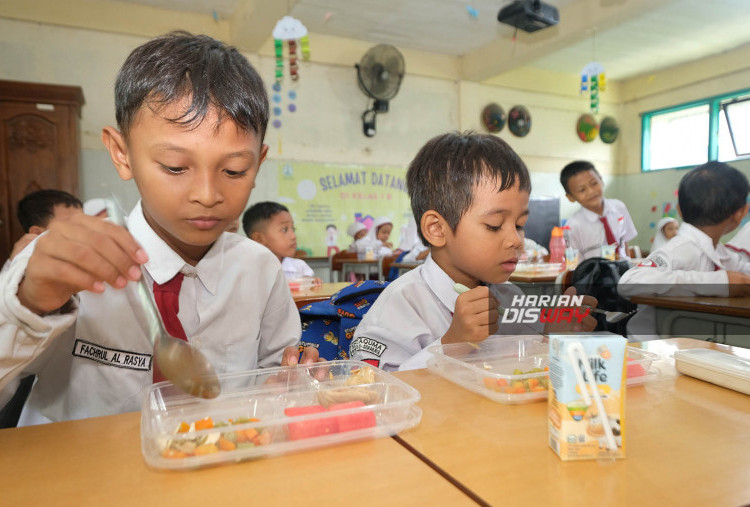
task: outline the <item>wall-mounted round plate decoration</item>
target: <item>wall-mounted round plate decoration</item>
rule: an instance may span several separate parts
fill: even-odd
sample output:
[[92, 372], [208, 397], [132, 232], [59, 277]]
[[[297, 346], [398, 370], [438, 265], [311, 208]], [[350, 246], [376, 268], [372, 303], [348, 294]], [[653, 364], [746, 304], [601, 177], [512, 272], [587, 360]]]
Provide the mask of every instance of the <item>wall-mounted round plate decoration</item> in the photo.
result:
[[481, 116], [482, 123], [486, 130], [491, 133], [496, 133], [501, 131], [505, 125], [506, 121], [506, 117], [505, 112], [501, 106], [496, 103], [490, 103], [483, 108]]
[[531, 126], [531, 117], [527, 107], [520, 105], [516, 105], [508, 112], [508, 126], [510, 131], [515, 135], [519, 137], [524, 137], [529, 133]]
[[615, 118], [608, 116], [602, 120], [599, 131], [600, 138], [604, 143], [609, 144], [613, 143], [618, 138], [619, 132], [619, 126]]
[[594, 116], [590, 114], [583, 114], [578, 119], [576, 126], [576, 131], [579, 138], [584, 142], [591, 142], [596, 139], [599, 133], [599, 126]]

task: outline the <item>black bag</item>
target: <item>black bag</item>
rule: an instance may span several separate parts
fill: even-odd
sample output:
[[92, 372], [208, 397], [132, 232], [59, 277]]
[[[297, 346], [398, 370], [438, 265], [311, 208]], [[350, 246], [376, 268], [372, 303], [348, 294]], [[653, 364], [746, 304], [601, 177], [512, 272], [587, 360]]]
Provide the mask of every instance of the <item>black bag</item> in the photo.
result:
[[[590, 258], [580, 263], [573, 273], [571, 285], [575, 287], [578, 294], [594, 296], [598, 301], [598, 308], [609, 311], [629, 312], [635, 310], [637, 306], [619, 295], [617, 291], [617, 285], [622, 274], [630, 268], [630, 263], [626, 260], [613, 261], [602, 258]], [[593, 314], [599, 323], [596, 330], [609, 331], [624, 335], [628, 318], [613, 324], [606, 322], [604, 314]]]

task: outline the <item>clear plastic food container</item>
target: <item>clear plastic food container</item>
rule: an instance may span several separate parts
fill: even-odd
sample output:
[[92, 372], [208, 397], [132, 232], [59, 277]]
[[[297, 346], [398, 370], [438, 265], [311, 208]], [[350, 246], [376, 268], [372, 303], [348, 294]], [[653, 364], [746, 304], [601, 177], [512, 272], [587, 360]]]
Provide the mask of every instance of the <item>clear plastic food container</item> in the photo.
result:
[[727, 388], [750, 395], [750, 360], [715, 350], [714, 349], [690, 349], [675, 351], [674, 356], [676, 369], [681, 373]]
[[[549, 345], [539, 336], [519, 336], [517, 337], [491, 337], [477, 344], [459, 343], [446, 345], [438, 344], [433, 345], [428, 349], [433, 355], [427, 362], [428, 369], [441, 376], [467, 389], [502, 403], [513, 404], [527, 403], [547, 399], [548, 383], [548, 359]], [[661, 372], [652, 366], [652, 362], [660, 357], [657, 354], [627, 346], [628, 387], [658, 378]]]
[[390, 374], [359, 361], [333, 361], [306, 366], [273, 368], [219, 376], [223, 392], [219, 397], [209, 400], [193, 397], [184, 393], [166, 381], [150, 386], [143, 402], [141, 420], [141, 447], [146, 462], [153, 467], [167, 469], [189, 469], [282, 454], [359, 440], [389, 436], [417, 425], [421, 419], [421, 409], [414, 404], [421, 398], [418, 391]]
[[291, 278], [288, 282], [290, 290], [295, 291], [305, 291], [310, 290], [314, 286], [315, 278], [307, 276]]

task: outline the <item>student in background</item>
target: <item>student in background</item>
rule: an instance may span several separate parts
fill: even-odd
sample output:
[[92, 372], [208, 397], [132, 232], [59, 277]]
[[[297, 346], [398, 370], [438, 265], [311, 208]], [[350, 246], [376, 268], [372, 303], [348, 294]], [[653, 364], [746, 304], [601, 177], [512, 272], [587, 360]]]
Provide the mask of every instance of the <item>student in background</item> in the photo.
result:
[[[368, 232], [367, 237], [375, 253], [376, 257], [382, 257], [394, 254], [393, 245], [389, 240], [393, 227], [392, 221], [388, 217], [382, 216], [376, 219]], [[400, 253], [399, 249], [394, 253]]]
[[583, 207], [566, 222], [569, 227], [567, 237], [568, 247], [577, 249], [582, 260], [594, 257], [602, 257], [601, 246], [614, 245], [619, 258], [628, 258], [627, 242], [636, 237], [637, 232], [625, 204], [616, 199], [607, 199], [603, 196], [604, 184], [594, 165], [586, 161], [575, 161], [565, 166], [561, 172], [560, 181], [570, 202], [578, 202]]
[[[505, 284], [518, 263], [518, 252], [523, 246], [523, 229], [528, 216], [528, 204], [531, 185], [528, 169], [507, 143], [498, 137], [467, 132], [445, 134], [431, 139], [417, 154], [407, 171], [407, 186], [415, 219], [423, 242], [430, 245], [431, 254], [424, 263], [393, 281], [383, 292], [357, 328], [349, 349], [352, 359], [363, 360], [386, 370], [423, 368], [429, 353], [424, 348], [437, 341], [446, 344], [465, 341], [479, 342], [498, 331], [498, 297], [518, 295], [521, 291], [511, 284]], [[529, 327], [503, 324], [503, 333], [529, 334]], [[593, 329], [597, 321], [587, 316], [580, 327], [567, 326], [567, 330]], [[458, 295], [456, 289], [457, 282], [470, 290]], [[594, 298], [585, 297], [584, 301], [596, 305]], [[571, 287], [566, 294], [576, 294]], [[530, 328], [533, 333], [543, 329]]]
[[32, 241], [48, 228], [52, 222], [59, 220], [65, 220], [71, 216], [82, 212], [82, 203], [78, 198], [68, 192], [52, 189], [46, 189], [33, 192], [23, 197], [17, 205], [17, 216], [24, 232], [23, 236], [16, 242], [10, 255], [10, 261]]
[[412, 262], [424, 260], [429, 254], [429, 247], [424, 244], [419, 236], [418, 227], [412, 214], [405, 226], [402, 226], [401, 233], [401, 241], [398, 249], [406, 253], [397, 260], [401, 262]]
[[[21, 415], [20, 425], [84, 418], [138, 410], [144, 390], [160, 377], [152, 370], [153, 346], [121, 288], [144, 275], [164, 302], [177, 291], [179, 305], [160, 305], [161, 314], [170, 316], [167, 331], [198, 346], [219, 374], [317, 360], [317, 351], [307, 348], [299, 360], [300, 321], [279, 263], [268, 250], [238, 235], [224, 234], [225, 227], [243, 211], [268, 148], [263, 143], [268, 117], [268, 102], [264, 83], [249, 62], [235, 49], [209, 37], [174, 32], [142, 44], [128, 56], [115, 81], [115, 105], [118, 128], [104, 127], [101, 137], [122, 180], [134, 179], [142, 197], [127, 219], [127, 229], [84, 213], [53, 223], [31, 248], [20, 253], [0, 280], [0, 344], [0, 388], [24, 371], [39, 375]], [[137, 360], [123, 363], [124, 356]]]
[[92, 216], [96, 216], [100, 218], [108, 218], [108, 213], [106, 207], [106, 200], [102, 198], [92, 198], [83, 203], [83, 212], [87, 215]]
[[[651, 252], [647, 258], [637, 266], [625, 272], [618, 283], [618, 291], [624, 298], [639, 295], [689, 296], [737, 296], [750, 295], [750, 264], [739, 255], [718, 242], [722, 236], [736, 229], [748, 211], [747, 197], [750, 189], [747, 178], [739, 171], [724, 163], [718, 162], [708, 162], [690, 171], [681, 180], [678, 193], [679, 210], [683, 221], [675, 237], [658, 249]], [[628, 332], [631, 339], [639, 340], [638, 336], [649, 335], [655, 331], [655, 317], [653, 307], [640, 309], [628, 324]]]
[[[293, 219], [287, 207], [275, 202], [265, 201], [253, 205], [245, 211], [242, 219], [243, 229], [248, 237], [269, 249], [277, 258], [280, 262], [285, 275], [288, 280], [300, 277], [314, 277], [314, 273], [304, 260], [294, 257], [297, 247], [297, 243]], [[316, 286], [322, 285], [322, 280], [316, 277], [314, 281]]]
[[651, 251], [655, 251], [663, 246], [672, 238], [677, 234], [679, 227], [679, 223], [675, 218], [669, 217], [663, 217], [656, 225], [656, 232], [651, 247]]
[[368, 230], [364, 224], [360, 222], [354, 222], [348, 226], [347, 230], [347, 234], [353, 238], [351, 243], [348, 248], [348, 251], [352, 252], [356, 252], [357, 249], [356, 244], [357, 241], [367, 236]]

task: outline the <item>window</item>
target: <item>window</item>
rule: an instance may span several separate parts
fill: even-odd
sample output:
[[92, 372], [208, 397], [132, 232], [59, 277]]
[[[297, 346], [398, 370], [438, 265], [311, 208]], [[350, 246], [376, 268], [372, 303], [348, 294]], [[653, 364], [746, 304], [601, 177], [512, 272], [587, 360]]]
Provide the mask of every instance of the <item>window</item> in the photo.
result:
[[710, 98], [643, 114], [642, 121], [642, 171], [649, 171], [673, 168], [693, 167], [711, 160], [730, 161], [750, 156], [750, 89], [741, 92]]

